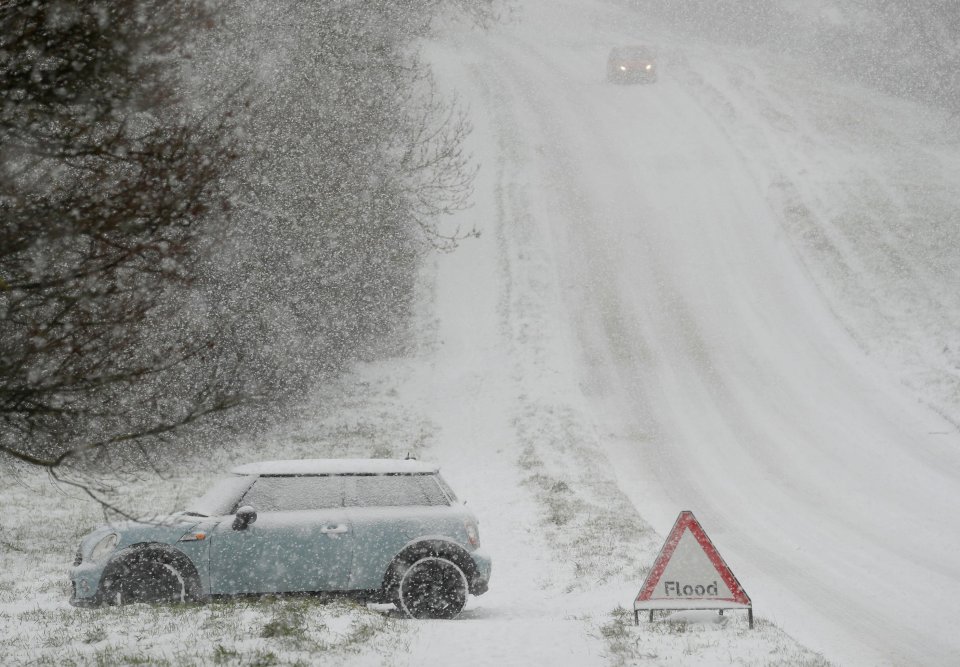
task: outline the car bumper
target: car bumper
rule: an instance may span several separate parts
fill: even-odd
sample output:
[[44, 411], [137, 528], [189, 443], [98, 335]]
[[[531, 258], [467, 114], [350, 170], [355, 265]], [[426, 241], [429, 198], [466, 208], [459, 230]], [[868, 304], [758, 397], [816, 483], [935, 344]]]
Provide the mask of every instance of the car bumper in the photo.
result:
[[492, 570], [492, 561], [487, 552], [482, 549], [478, 549], [470, 553], [476, 565], [476, 572], [469, 582], [470, 593], [474, 595], [480, 595], [486, 592], [489, 588], [489, 582]]
[[70, 604], [77, 607], [91, 607], [101, 605], [101, 597], [99, 593], [99, 584], [103, 568], [98, 564], [82, 564], [73, 568], [70, 575], [72, 592]]
[[656, 70], [649, 70], [638, 69], [638, 70], [617, 71], [609, 73], [612, 81], [629, 83], [642, 82], [651, 82], [655, 81], [657, 77]]

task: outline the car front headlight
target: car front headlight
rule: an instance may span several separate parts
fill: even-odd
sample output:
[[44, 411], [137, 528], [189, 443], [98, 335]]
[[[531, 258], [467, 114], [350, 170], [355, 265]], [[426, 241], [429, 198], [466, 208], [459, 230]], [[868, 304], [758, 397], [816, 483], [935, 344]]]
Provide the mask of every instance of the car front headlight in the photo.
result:
[[99, 562], [105, 559], [112, 553], [119, 540], [119, 536], [115, 533], [111, 533], [100, 540], [94, 547], [91, 552], [91, 560]]

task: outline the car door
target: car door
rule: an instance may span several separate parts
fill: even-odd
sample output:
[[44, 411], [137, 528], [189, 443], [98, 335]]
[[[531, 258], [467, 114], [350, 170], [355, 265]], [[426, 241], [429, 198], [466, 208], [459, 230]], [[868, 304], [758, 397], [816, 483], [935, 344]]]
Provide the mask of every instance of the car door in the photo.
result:
[[252, 506], [257, 512], [257, 520], [239, 531], [233, 528], [234, 515], [226, 517], [213, 531], [210, 548], [211, 593], [220, 594], [347, 590], [352, 567], [354, 540], [343, 505], [343, 479], [336, 476], [260, 476], [240, 501], [239, 506]]
[[395, 556], [404, 546], [417, 537], [442, 535], [449, 522], [443, 522], [449, 515], [449, 502], [432, 475], [357, 475], [346, 478], [346, 503], [355, 549], [351, 589], [374, 589], [380, 586], [387, 568]]

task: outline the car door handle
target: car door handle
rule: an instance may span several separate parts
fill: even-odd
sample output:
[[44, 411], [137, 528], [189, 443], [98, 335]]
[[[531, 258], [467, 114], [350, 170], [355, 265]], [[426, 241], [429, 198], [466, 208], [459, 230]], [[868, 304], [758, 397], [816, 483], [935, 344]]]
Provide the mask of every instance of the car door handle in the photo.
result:
[[343, 524], [337, 524], [333, 525], [329, 525], [321, 528], [319, 532], [326, 534], [340, 534], [348, 532], [349, 529], [347, 525]]

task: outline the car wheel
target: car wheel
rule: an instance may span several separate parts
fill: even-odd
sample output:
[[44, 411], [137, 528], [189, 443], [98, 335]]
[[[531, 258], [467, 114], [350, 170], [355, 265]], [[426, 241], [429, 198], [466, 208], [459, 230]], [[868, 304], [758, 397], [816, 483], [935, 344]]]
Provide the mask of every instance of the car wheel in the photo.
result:
[[174, 564], [159, 559], [137, 555], [127, 558], [104, 583], [103, 594], [105, 601], [110, 604], [151, 603], [181, 603], [191, 601], [195, 598], [196, 587], [190, 576]]
[[413, 618], [451, 619], [459, 615], [466, 603], [468, 592], [468, 583], [463, 571], [454, 563], [444, 558], [434, 557], [426, 557], [415, 562], [404, 572], [398, 587], [398, 602], [402, 611]]

